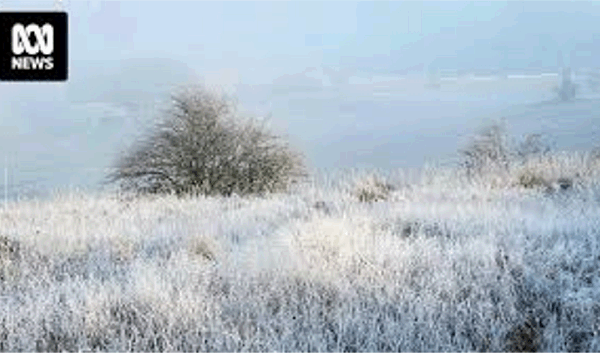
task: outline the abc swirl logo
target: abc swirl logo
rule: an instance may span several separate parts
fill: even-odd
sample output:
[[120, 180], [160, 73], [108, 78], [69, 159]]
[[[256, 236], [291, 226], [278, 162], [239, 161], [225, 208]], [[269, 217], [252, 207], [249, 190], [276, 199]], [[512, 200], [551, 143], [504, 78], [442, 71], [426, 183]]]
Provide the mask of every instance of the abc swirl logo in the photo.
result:
[[[15, 55], [21, 55], [25, 52], [30, 55], [37, 55], [40, 51], [44, 55], [51, 55], [54, 49], [54, 30], [53, 26], [47, 23], [42, 26], [41, 27], [35, 24], [30, 24], [26, 27], [20, 23], [16, 23], [12, 29], [12, 50]], [[35, 40], [33, 44], [30, 43], [30, 38], [33, 33]]]

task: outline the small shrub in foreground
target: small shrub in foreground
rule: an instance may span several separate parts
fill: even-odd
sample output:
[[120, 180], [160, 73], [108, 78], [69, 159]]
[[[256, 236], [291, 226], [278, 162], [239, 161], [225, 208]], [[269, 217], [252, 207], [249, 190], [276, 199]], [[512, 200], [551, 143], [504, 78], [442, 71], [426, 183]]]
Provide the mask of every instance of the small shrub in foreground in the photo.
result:
[[108, 177], [108, 182], [119, 183], [122, 189], [139, 193], [160, 193], [218, 195], [228, 196], [234, 193], [241, 195], [283, 191], [305, 175], [304, 163], [300, 154], [292, 150], [288, 144], [266, 130], [264, 126], [252, 120], [243, 121], [235, 116], [235, 106], [231, 101], [203, 89], [192, 88], [173, 95], [172, 109], [159, 124], [118, 159], [115, 170]]

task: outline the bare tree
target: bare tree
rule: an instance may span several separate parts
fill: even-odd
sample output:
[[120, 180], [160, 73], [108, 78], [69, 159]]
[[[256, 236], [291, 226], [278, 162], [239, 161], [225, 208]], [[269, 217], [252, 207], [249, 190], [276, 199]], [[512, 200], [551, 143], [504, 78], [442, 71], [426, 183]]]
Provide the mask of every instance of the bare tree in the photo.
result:
[[236, 116], [235, 102], [201, 88], [191, 87], [173, 95], [171, 108], [160, 122], [117, 159], [114, 171], [108, 175], [108, 181], [118, 183], [124, 189], [136, 192], [215, 195], [248, 194], [282, 191], [306, 175], [303, 159], [299, 153], [293, 151], [283, 139], [267, 131], [264, 125], [250, 119], [243, 120]]

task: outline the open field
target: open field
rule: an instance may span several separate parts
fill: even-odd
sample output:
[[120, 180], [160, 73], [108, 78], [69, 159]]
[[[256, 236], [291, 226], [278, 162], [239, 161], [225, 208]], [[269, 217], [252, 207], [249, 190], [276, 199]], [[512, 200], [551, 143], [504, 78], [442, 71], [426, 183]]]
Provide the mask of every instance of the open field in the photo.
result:
[[[56, 194], [52, 199], [13, 202], [0, 210], [0, 351], [158, 350], [209, 351], [504, 351], [600, 351], [600, 277], [598, 165], [591, 154], [558, 153], [547, 159], [533, 160], [501, 175], [491, 174], [472, 179], [466, 177], [462, 170], [428, 167], [418, 170], [399, 170], [375, 177], [364, 171], [317, 178], [287, 193], [257, 198], [214, 198], [136, 197], [114, 194]], [[561, 177], [571, 181], [566, 188], [554, 182]]]

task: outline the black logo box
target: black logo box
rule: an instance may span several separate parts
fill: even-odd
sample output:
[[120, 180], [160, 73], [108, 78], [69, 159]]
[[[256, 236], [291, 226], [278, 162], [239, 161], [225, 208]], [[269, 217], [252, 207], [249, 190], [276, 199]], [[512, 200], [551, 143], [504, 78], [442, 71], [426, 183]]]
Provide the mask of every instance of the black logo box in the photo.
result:
[[[68, 17], [66, 12], [0, 12], [0, 80], [15, 81], [66, 81], [68, 77]], [[35, 69], [25, 70], [13, 70], [11, 67], [11, 62], [14, 55], [12, 51], [12, 29], [15, 23], [20, 23], [26, 27], [30, 24], [35, 24], [41, 27], [47, 23], [53, 26], [54, 32], [54, 52], [50, 55], [53, 59], [54, 68], [48, 70]], [[29, 41], [34, 40], [32, 35]]]

